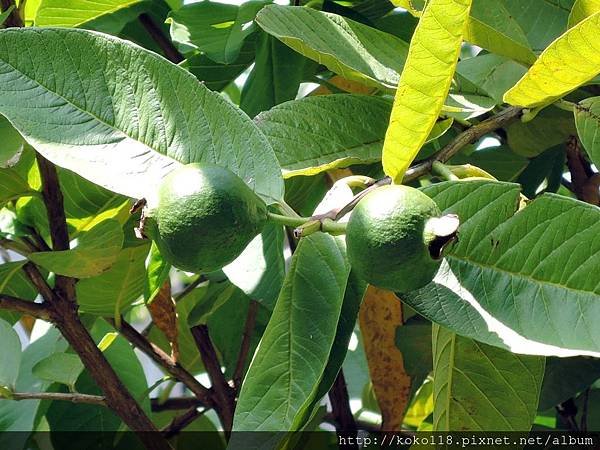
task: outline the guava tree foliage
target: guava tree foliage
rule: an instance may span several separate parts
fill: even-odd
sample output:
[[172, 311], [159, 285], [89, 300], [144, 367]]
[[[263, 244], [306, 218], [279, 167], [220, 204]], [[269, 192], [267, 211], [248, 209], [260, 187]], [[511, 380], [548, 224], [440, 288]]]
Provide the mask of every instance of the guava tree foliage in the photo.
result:
[[[130, 447], [137, 438], [147, 449], [187, 448], [186, 430], [206, 431], [206, 448], [277, 448], [297, 442], [293, 432], [332, 426], [349, 436], [360, 429], [454, 431], [555, 429], [600, 430], [600, 327], [600, 193], [600, 3], [596, 0], [320, 0], [285, 6], [261, 0], [231, 4], [169, 0], [1, 0], [0, 55], [0, 448], [42, 446], [34, 432], [48, 430], [54, 448], [86, 448], [86, 433], [74, 439], [58, 431], [100, 431], [104, 445]], [[221, 238], [234, 222], [222, 222], [167, 245], [143, 223], [166, 215], [175, 229], [196, 213], [196, 202], [156, 213], [162, 180], [191, 163], [229, 169], [246, 184], [224, 197], [253, 199], [260, 214], [246, 247], [236, 252]], [[373, 193], [402, 184], [422, 191], [406, 197], [432, 199], [439, 214], [427, 253], [383, 256], [368, 253], [379, 237], [366, 222], [352, 227], [353, 253], [346, 252], [345, 224], [355, 211], [377, 217]], [[176, 261], [201, 260], [191, 252], [197, 237], [221, 268], [208, 273], [184, 272]], [[313, 448], [338, 448], [333, 435]], [[398, 229], [410, 235], [415, 226], [399, 218]], [[242, 434], [235, 431], [286, 431], [280, 434]], [[403, 270], [382, 274], [395, 263]], [[403, 293], [382, 289], [402, 285]]]

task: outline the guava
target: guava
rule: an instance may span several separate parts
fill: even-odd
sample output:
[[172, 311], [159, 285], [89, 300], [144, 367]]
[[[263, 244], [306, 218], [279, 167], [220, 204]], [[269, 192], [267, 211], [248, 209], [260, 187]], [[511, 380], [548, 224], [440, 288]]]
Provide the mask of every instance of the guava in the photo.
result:
[[164, 259], [175, 267], [188, 272], [205, 273], [217, 270], [233, 261], [262, 229], [267, 219], [267, 207], [264, 201], [254, 193], [242, 179], [228, 169], [213, 164], [195, 163], [182, 166], [172, 171], [162, 180], [154, 197], [149, 199], [144, 211], [143, 226], [143, 234], [154, 240]]
[[402, 293], [409, 292], [422, 287], [432, 281], [441, 263], [443, 248], [455, 238], [459, 219], [453, 215], [442, 216], [439, 208], [431, 198], [419, 190], [404, 185], [389, 185], [380, 187], [369, 193], [357, 204], [350, 216], [346, 231], [347, 251], [352, 268], [366, 281], [374, 286]]

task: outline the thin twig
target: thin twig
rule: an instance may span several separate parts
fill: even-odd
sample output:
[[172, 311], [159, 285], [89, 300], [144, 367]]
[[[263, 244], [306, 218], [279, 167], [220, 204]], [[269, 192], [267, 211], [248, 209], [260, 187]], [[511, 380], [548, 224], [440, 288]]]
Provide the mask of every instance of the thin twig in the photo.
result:
[[215, 394], [214, 399], [216, 403], [216, 411], [222, 423], [226, 436], [229, 436], [233, 422], [233, 417], [235, 406], [235, 391], [227, 382], [221, 370], [221, 366], [215, 349], [210, 338], [207, 325], [199, 325], [191, 328], [191, 332], [199, 351], [205, 368], [211, 382], [212, 388]]
[[40, 319], [49, 321], [50, 317], [47, 306], [45, 304], [35, 303], [34, 302], [21, 299], [4, 294], [0, 294], [0, 309], [6, 309], [22, 313]]
[[22, 400], [51, 400], [66, 401], [74, 403], [81, 403], [98, 405], [107, 407], [105, 399], [103, 396], [92, 395], [79, 393], [56, 393], [48, 392], [32, 393], [20, 392], [18, 393], [12, 393], [10, 399], [19, 401]]
[[205, 413], [207, 409], [200, 410], [196, 407], [192, 407], [182, 414], [178, 416], [173, 418], [171, 422], [161, 430], [165, 438], [169, 439], [177, 434], [194, 421]]
[[[122, 320], [121, 326], [118, 330], [125, 338], [141, 351], [151, 358], [154, 362], [165, 369], [170, 374], [189, 388], [192, 393], [207, 407], [213, 407], [213, 402], [211, 392], [204, 386], [190, 373], [184, 368], [173, 360], [170, 356], [159, 347], [147, 339], [128, 323]], [[114, 319], [105, 319], [114, 326], [116, 326]]]
[[[358, 430], [354, 417], [350, 408], [349, 397], [343, 372], [344, 371], [340, 370], [329, 393], [329, 397], [332, 408], [332, 415], [334, 419], [338, 436], [343, 437], [356, 437]], [[351, 444], [343, 447], [347, 449], [358, 449], [358, 446]], [[353, 438], [351, 441], [355, 441]]]
[[161, 28], [157, 25], [149, 14], [143, 13], [137, 18], [147, 32], [161, 49], [167, 59], [176, 64], [178, 64], [185, 59], [173, 44], [171, 40], [164, 34]]
[[233, 379], [234, 387], [238, 393], [240, 389], [244, 371], [248, 357], [248, 353], [250, 349], [251, 340], [254, 330], [256, 322], [256, 319], [259, 307], [259, 303], [254, 300], [251, 300], [249, 306], [245, 324], [243, 330], [242, 341], [232, 379]]
[[192, 407], [205, 407], [207, 406], [196, 397], [176, 397], [174, 398], [168, 398], [163, 401], [159, 398], [151, 398], [151, 408], [153, 412], [157, 412], [173, 410], [179, 410], [188, 409]]
[[204, 282], [208, 280], [207, 279], [204, 275], [199, 275], [198, 277], [189, 284], [180, 292], [173, 297], [176, 303], [180, 301], [193, 291], [199, 285]]
[[27, 256], [32, 251], [28, 245], [6, 238], [0, 238], [0, 247], [4, 248], [4, 249], [13, 251], [23, 256]]
[[[409, 168], [403, 178], [403, 182], [409, 182], [429, 173], [435, 161], [446, 162], [463, 148], [467, 145], [475, 141], [485, 135], [508, 124], [521, 116], [523, 111], [522, 108], [514, 107], [509, 107], [481, 122], [466, 129], [456, 137], [448, 144], [437, 153], [426, 160], [419, 163]], [[338, 220], [352, 210], [361, 199], [374, 189], [391, 183], [391, 177], [385, 177], [357, 194], [345, 205], [341, 208], [336, 208], [314, 218], [322, 219], [329, 218], [334, 220]]]

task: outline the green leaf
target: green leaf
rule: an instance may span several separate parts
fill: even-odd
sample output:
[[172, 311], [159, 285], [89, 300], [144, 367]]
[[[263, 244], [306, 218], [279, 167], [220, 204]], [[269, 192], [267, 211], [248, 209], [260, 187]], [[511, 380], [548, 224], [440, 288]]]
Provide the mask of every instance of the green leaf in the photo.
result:
[[[335, 337], [349, 271], [349, 267], [341, 241], [326, 234], [316, 233], [301, 240], [292, 259], [291, 267], [270, 320], [243, 384], [234, 419], [234, 431], [250, 430], [257, 431], [299, 430], [306, 419], [306, 410], [312, 403], [323, 375]], [[238, 434], [234, 435], [230, 444], [234, 448], [258, 448], [260, 443], [252, 442]], [[258, 440], [267, 438], [258, 436]]]
[[475, 94], [481, 94], [490, 96], [499, 104], [503, 103], [502, 98], [505, 92], [511, 87], [525, 74], [527, 70], [524, 66], [504, 57], [489, 53], [461, 60], [457, 65], [456, 72], [459, 78], [462, 78], [472, 84], [475, 89], [471, 90], [461, 82], [459, 88], [459, 92], [471, 92]]
[[574, 110], [575, 123], [577, 128], [578, 135], [584, 147], [593, 163], [600, 168], [600, 97], [593, 97], [581, 101], [576, 106]]
[[125, 311], [132, 303], [143, 295], [146, 275], [144, 262], [149, 250], [146, 245], [122, 249], [111, 269], [99, 276], [79, 281], [76, 286], [77, 298], [81, 311], [88, 313], [113, 317]]
[[[203, 86], [187, 71], [142, 48], [116, 38], [76, 29], [7, 29], [0, 32], [0, 110], [35, 148], [56, 164], [74, 171], [97, 184], [124, 195], [139, 198], [151, 195], [162, 177], [181, 164], [204, 161], [216, 163], [231, 168], [269, 203], [281, 200], [283, 186], [277, 161], [266, 139], [246, 116], [222, 97]], [[44, 70], [27, 55], [46, 54]]]
[[470, 164], [482, 169], [501, 181], [515, 181], [528, 165], [529, 160], [512, 152], [511, 149], [505, 146], [498, 146], [481, 149], [474, 152], [469, 155], [458, 154], [449, 161], [450, 164]]
[[471, 0], [431, 0], [427, 5], [412, 38], [405, 68], [402, 73], [399, 83], [384, 144], [382, 160], [384, 171], [396, 183], [401, 183], [404, 174], [426, 140], [433, 127], [442, 108], [451, 84], [462, 42], [462, 37], [471, 4]]
[[580, 392], [586, 389], [600, 378], [600, 361], [596, 359], [584, 357], [562, 358], [548, 357], [546, 359], [545, 372], [542, 385], [538, 410], [544, 411], [553, 407], [575, 396]]
[[557, 145], [564, 144], [571, 135], [575, 135], [577, 132], [572, 114], [566, 111], [560, 110], [556, 108], [546, 108], [539, 113], [534, 119], [528, 122], [516, 121], [510, 124], [506, 129], [508, 143], [510, 147], [516, 154], [527, 157], [534, 157], [540, 154], [546, 150]]
[[[0, 448], [26, 448], [26, 441], [36, 425], [38, 409], [41, 404], [40, 400], [17, 401], [0, 401]], [[32, 375], [32, 368], [36, 363], [49, 355], [59, 351], [64, 351], [68, 346], [67, 342], [61, 336], [57, 329], [49, 326], [49, 329], [38, 338], [32, 341], [23, 351], [16, 387], [16, 392], [44, 392], [50, 384]]]
[[95, 226], [80, 237], [77, 246], [72, 250], [31, 253], [28, 258], [35, 263], [56, 274], [78, 278], [87, 278], [97, 276], [108, 270], [116, 261], [123, 243], [123, 234], [120, 223], [115, 220], [109, 218]]
[[396, 345], [401, 352], [404, 366], [406, 373], [410, 376], [411, 382], [411, 397], [416, 393], [432, 370], [432, 350], [431, 343], [432, 327], [430, 322], [426, 321], [419, 317], [415, 317], [410, 319], [396, 329]]
[[253, 22], [257, 12], [269, 2], [262, 0], [250, 0], [237, 5], [220, 3], [208, 1], [185, 5], [169, 14], [167, 21], [170, 25], [171, 38], [175, 42], [200, 51], [215, 62], [229, 64], [237, 59], [245, 39], [257, 29]]
[[568, 24], [569, 28], [574, 26], [583, 20], [592, 15], [600, 11], [600, 0], [576, 0], [574, 5], [569, 16]]
[[21, 343], [19, 337], [16, 332], [9, 323], [4, 320], [0, 319], [0, 340], [1, 344], [0, 357], [0, 386], [7, 388], [11, 391], [14, 391], [19, 371], [19, 367], [21, 360]]
[[24, 196], [29, 196], [36, 193], [28, 184], [15, 170], [9, 169], [0, 169], [0, 207], [6, 203]]
[[324, 65], [330, 70], [347, 79], [386, 89], [393, 88], [398, 82], [409, 46], [403, 41], [391, 35], [338, 15], [319, 11], [305, 7], [294, 7], [270, 5], [262, 9], [255, 19], [260, 27], [303, 55]]
[[261, 32], [257, 39], [256, 59], [254, 67], [244, 85], [241, 93], [240, 108], [251, 117], [280, 103], [296, 98], [305, 71], [313, 67], [312, 61], [308, 60], [298, 53], [268, 34]]
[[433, 330], [434, 378], [434, 431], [485, 431], [489, 430], [508, 431], [529, 431], [535, 417], [544, 369], [545, 358], [518, 355], [462, 337], [442, 327], [435, 325]]
[[160, 290], [170, 273], [171, 265], [163, 259], [154, 241], [153, 241], [151, 245], [147, 266], [145, 287], [144, 290], [144, 298], [146, 303], [151, 303]]
[[588, 275], [600, 262], [600, 244], [593, 237], [600, 229], [600, 211], [597, 207], [564, 197], [551, 194], [543, 195], [515, 214], [519, 199], [518, 185], [483, 181], [443, 182], [424, 190], [444, 211], [458, 214], [461, 220], [460, 241], [452, 248], [433, 282], [424, 288], [404, 295], [403, 299], [425, 317], [446, 327], [461, 335], [520, 353], [556, 356], [599, 355], [600, 333], [589, 319], [599, 313], [600, 291], [596, 280]]
[[443, 108], [445, 116], [463, 120], [468, 120], [482, 115], [493, 109], [496, 105], [496, 101], [488, 96], [475, 95], [469, 93], [451, 92], [448, 95]]
[[216, 63], [203, 54], [195, 54], [187, 58], [180, 66], [188, 70], [195, 75], [198, 80], [203, 81], [206, 86], [211, 90], [220, 91], [233, 81], [253, 63], [255, 55], [255, 44], [253, 40], [249, 38], [245, 42], [237, 59], [229, 64], [224, 64]]
[[529, 108], [546, 105], [560, 98], [589, 81], [600, 73], [600, 44], [597, 37], [600, 33], [600, 11], [579, 23], [556, 40], [543, 52], [535, 63], [517, 84], [504, 95], [504, 101], [510, 104]]
[[35, 376], [45, 381], [62, 383], [66, 385], [72, 390], [74, 390], [74, 385], [84, 368], [83, 364], [78, 356], [74, 354], [60, 352], [49, 356], [36, 364], [32, 370]]
[[144, 0], [42, 0], [36, 14], [35, 21], [36, 26], [78, 27], [103, 16], [117, 13], [122, 10], [144, 2]]
[[[27, 262], [25, 260], [13, 262], [8, 262], [0, 265], [0, 293], [27, 300], [33, 301], [37, 296], [38, 292], [22, 269], [23, 265]], [[0, 318], [9, 321], [11, 324], [16, 322], [22, 314], [5, 310], [0, 312]]]
[[[267, 137], [274, 149], [283, 171], [284, 178], [302, 175], [314, 175], [330, 169], [346, 167], [353, 164], [379, 162], [392, 102], [380, 97], [345, 94], [334, 95], [311, 96], [279, 105], [256, 116], [255, 122]], [[437, 121], [427, 141], [437, 138], [449, 129], [452, 123], [452, 119]]]
[[273, 309], [285, 276], [285, 262], [283, 253], [284, 245], [284, 231], [281, 226], [274, 224], [267, 224], [259, 235], [255, 237], [241, 254], [231, 263], [223, 268], [223, 270], [231, 282], [243, 291], [247, 296], [259, 302], [269, 310]]
[[2, 140], [2, 144], [0, 147], [0, 168], [6, 168], [13, 164], [23, 150], [23, 139], [19, 133], [15, 129], [6, 118], [0, 115], [0, 139]]
[[465, 40], [498, 55], [504, 56], [527, 65], [533, 64], [537, 58], [530, 46], [525, 33], [521, 27], [504, 5], [503, 1], [473, 0], [470, 16], [465, 32]]
[[227, 280], [220, 282], [210, 282], [206, 290], [195, 289], [191, 295], [195, 295], [195, 305], [188, 314], [187, 319], [190, 328], [197, 325], [206, 324], [211, 315], [232, 297], [238, 289]]

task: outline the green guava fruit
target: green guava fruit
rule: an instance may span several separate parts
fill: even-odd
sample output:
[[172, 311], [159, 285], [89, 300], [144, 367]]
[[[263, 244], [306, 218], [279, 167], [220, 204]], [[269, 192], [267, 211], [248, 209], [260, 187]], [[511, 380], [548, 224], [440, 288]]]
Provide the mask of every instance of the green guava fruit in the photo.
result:
[[195, 163], [182, 166], [169, 173], [162, 181], [154, 198], [148, 199], [143, 220], [143, 233], [154, 240], [165, 260], [181, 270], [198, 273], [212, 272], [221, 268], [235, 259], [261, 230], [267, 219], [267, 205], [239, 177], [228, 169], [211, 164]]
[[346, 231], [347, 251], [352, 268], [366, 281], [374, 286], [401, 293], [413, 291], [426, 285], [433, 279], [441, 263], [443, 247], [455, 238], [459, 220], [454, 214], [441, 217], [441, 213], [435, 202], [425, 194], [416, 189], [401, 185], [389, 185], [380, 187], [369, 193], [356, 205], [350, 216]]

